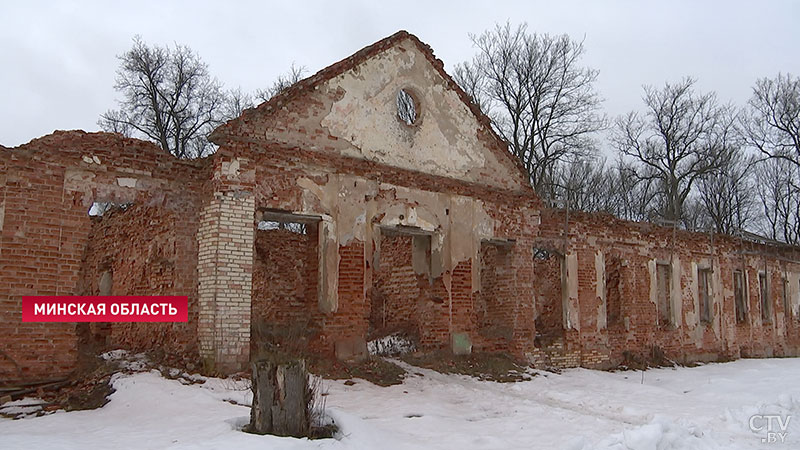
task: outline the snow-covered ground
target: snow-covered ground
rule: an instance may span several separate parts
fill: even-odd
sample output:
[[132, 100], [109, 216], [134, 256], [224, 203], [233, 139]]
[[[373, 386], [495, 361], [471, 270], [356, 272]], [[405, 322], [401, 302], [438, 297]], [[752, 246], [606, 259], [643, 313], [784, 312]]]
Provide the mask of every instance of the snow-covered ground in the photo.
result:
[[[208, 379], [205, 384], [185, 385], [152, 372], [116, 376], [111, 402], [99, 410], [57, 413], [41, 417], [18, 420], [0, 419], [0, 448], [7, 449], [227, 449], [529, 449], [685, 449], [800, 448], [800, 359], [765, 359], [706, 365], [694, 368], [660, 369], [638, 372], [610, 373], [576, 369], [557, 374], [541, 373], [531, 381], [502, 384], [408, 367], [412, 374], [402, 385], [382, 388], [361, 380], [351, 387], [339, 381], [326, 381], [328, 411], [342, 429], [337, 439], [311, 440], [252, 435], [238, 431], [249, 420], [249, 408], [228, 402], [249, 403], [250, 397], [246, 384], [230, 380]], [[766, 444], [768, 415], [790, 418], [784, 444]], [[751, 423], [763, 431], [751, 431]], [[772, 427], [780, 432], [776, 418]]]

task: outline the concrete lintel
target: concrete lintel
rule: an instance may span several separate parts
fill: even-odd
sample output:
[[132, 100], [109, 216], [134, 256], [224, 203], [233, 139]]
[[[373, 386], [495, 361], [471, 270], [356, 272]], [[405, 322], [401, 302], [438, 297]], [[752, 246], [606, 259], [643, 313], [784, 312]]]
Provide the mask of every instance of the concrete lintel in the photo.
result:
[[388, 236], [404, 235], [417, 236], [432, 236], [433, 232], [424, 230], [420, 228], [410, 226], [398, 225], [396, 226], [381, 226], [381, 234]]
[[510, 247], [516, 244], [516, 239], [494, 238], [489, 239], [482, 239], [480, 243], [491, 245], [502, 247]]
[[316, 223], [322, 220], [321, 216], [315, 215], [301, 214], [293, 213], [288, 211], [274, 210], [265, 210], [261, 211], [261, 220], [285, 223]]

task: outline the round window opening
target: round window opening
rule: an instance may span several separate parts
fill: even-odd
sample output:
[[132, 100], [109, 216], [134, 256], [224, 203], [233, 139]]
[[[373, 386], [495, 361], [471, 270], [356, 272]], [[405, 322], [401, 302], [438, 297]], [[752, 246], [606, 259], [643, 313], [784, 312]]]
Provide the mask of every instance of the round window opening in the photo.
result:
[[413, 95], [405, 89], [400, 89], [397, 95], [396, 102], [398, 118], [404, 123], [409, 126], [415, 124], [418, 118], [418, 105]]

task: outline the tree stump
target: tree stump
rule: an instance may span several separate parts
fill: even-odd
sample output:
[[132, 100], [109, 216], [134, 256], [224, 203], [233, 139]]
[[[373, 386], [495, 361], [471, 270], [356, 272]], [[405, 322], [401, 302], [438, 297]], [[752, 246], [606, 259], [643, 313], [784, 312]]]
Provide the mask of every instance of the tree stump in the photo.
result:
[[311, 393], [308, 384], [308, 376], [304, 360], [299, 359], [279, 362], [267, 360], [256, 361], [252, 365], [252, 382], [253, 398], [249, 431], [258, 434], [269, 434], [281, 436], [305, 437], [309, 434], [310, 419], [308, 410]]

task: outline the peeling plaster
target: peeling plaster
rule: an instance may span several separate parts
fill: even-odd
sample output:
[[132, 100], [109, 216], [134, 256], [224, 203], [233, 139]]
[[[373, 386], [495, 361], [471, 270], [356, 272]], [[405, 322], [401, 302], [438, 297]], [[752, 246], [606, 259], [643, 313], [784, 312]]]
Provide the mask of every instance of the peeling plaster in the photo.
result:
[[[355, 68], [329, 80], [319, 88], [324, 92], [343, 92], [342, 96], [332, 104], [329, 112], [321, 120], [321, 125], [329, 130], [330, 134], [350, 144], [341, 151], [347, 156], [372, 160], [397, 167], [486, 184], [485, 171], [489, 168], [494, 171], [504, 170], [509, 173], [492, 178], [503, 188], [519, 188], [518, 177], [513, 168], [501, 163], [496, 155], [484, 146], [478, 137], [479, 123], [470, 110], [456, 93], [447, 87], [441, 76], [430, 64], [427, 59], [409, 39], [365, 61]], [[396, 95], [400, 89], [410, 90], [418, 103], [418, 120], [408, 127], [396, 115]]]
[[681, 286], [681, 263], [679, 258], [675, 256], [672, 257], [671, 276], [671, 281], [672, 285], [670, 291], [670, 298], [673, 324], [677, 327], [683, 327], [682, 303]]
[[234, 158], [229, 161], [222, 161], [221, 166], [221, 174], [231, 178], [238, 178], [240, 171], [240, 158]]
[[597, 309], [597, 331], [604, 330], [607, 326], [607, 316], [606, 311], [607, 307], [606, 290], [605, 263], [604, 253], [598, 250], [595, 254], [596, 295], [599, 300], [599, 303]]
[[[789, 272], [787, 275], [789, 286], [788, 294], [789, 296], [789, 301], [792, 312], [794, 318], [797, 318], [800, 314], [800, 310], [797, 308], [800, 308], [800, 273], [793, 272]], [[1, 225], [0, 229], [2, 229]]]
[[64, 173], [64, 182], [63, 187], [66, 192], [72, 193], [76, 192], [81, 193], [81, 205], [87, 208], [96, 201], [133, 202], [137, 200], [137, 192], [148, 191], [154, 194], [153, 199], [163, 198], [163, 191], [168, 182], [148, 177], [141, 178], [129, 177], [116, 177], [113, 172], [109, 174], [102, 172], [98, 174], [91, 170], [67, 167]]
[[320, 246], [320, 264], [325, 292], [320, 292], [320, 305], [324, 311], [335, 311], [338, 301], [336, 283], [339, 263], [338, 248], [356, 240], [365, 243], [365, 256], [375, 267], [380, 257], [380, 227], [414, 227], [429, 233], [431, 246], [430, 274], [433, 278], [444, 277], [446, 287], [450, 291], [449, 276], [460, 262], [472, 260], [473, 291], [480, 290], [480, 272], [479, 257], [481, 240], [494, 238], [495, 223], [480, 200], [457, 195], [424, 191], [368, 180], [353, 175], [335, 174], [327, 176], [327, 182], [320, 184], [307, 177], [297, 178], [297, 185], [303, 189], [301, 210], [294, 213], [323, 216]]
[[320, 250], [318, 254], [319, 260], [319, 272], [318, 297], [319, 307], [322, 312], [329, 313], [337, 311], [338, 307], [338, 266], [340, 258], [335, 237], [335, 225], [328, 216], [327, 221], [324, 217], [319, 226], [319, 238], [318, 247]]
[[691, 298], [694, 306], [693, 311], [687, 311], [686, 316], [686, 321], [688, 328], [688, 333], [691, 337], [693, 342], [697, 348], [702, 348], [702, 343], [703, 331], [699, 313], [699, 300], [698, 277], [697, 271], [698, 267], [697, 262], [691, 262], [690, 268], [691, 272], [691, 282], [690, 286], [691, 290]]
[[578, 262], [576, 253], [571, 253], [566, 255], [564, 263], [566, 266], [566, 290], [564, 291], [565, 303], [563, 310], [565, 315], [564, 319], [565, 328], [572, 328], [580, 332], [579, 308], [578, 289]]
[[85, 155], [81, 157], [83, 161], [88, 164], [95, 164], [100, 165], [101, 163], [100, 159], [95, 155]]
[[716, 341], [721, 337], [723, 295], [722, 283], [720, 270], [718, 264], [714, 264], [712, 259], [709, 263], [712, 269], [711, 278], [711, 291], [710, 296], [712, 304], [711, 308], [713, 316], [712, 317], [711, 328], [715, 336]]
[[135, 188], [137, 183], [137, 179], [135, 178], [117, 178], [116, 180], [118, 185], [122, 187], [126, 187]]
[[658, 300], [657, 275], [657, 259], [650, 259], [647, 263], [648, 274], [649, 280], [649, 300], [657, 310]]

